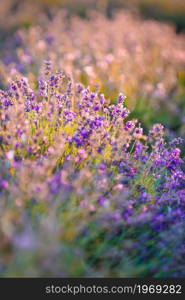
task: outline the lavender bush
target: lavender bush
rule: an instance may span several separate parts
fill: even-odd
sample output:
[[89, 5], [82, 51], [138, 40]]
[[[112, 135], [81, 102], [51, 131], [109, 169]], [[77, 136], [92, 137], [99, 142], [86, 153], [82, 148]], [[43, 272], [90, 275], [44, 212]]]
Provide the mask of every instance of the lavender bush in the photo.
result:
[[179, 277], [185, 276], [184, 260], [185, 250], [184, 246], [185, 234], [184, 230], [185, 204], [185, 174], [183, 170], [183, 159], [180, 154], [179, 146], [182, 142], [181, 138], [176, 138], [168, 143], [165, 138], [165, 127], [160, 124], [154, 124], [146, 135], [139, 120], [129, 118], [129, 111], [125, 104], [126, 98], [124, 93], [118, 93], [113, 102], [96, 87], [90, 88], [78, 82], [64, 70], [58, 70], [52, 62], [47, 60], [39, 71], [39, 78], [30, 73], [27, 78], [16, 72], [14, 79], [10, 79], [8, 87], [0, 91], [0, 228], [0, 274], [5, 277], [12, 276], [47, 276], [74, 277], [78, 276], [93, 277], [143, 277], [147, 276], [160, 277], [168, 276]]

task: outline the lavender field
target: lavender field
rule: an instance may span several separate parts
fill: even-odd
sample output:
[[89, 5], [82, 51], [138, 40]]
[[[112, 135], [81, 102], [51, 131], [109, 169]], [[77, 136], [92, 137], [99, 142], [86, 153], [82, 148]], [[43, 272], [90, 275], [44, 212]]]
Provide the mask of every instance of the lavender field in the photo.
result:
[[[0, 9], [0, 277], [185, 277], [185, 271], [185, 123], [185, 35], [183, 30], [179, 33], [174, 23], [160, 22], [143, 16], [140, 12], [119, 6], [117, 10], [111, 9], [111, 17], [106, 11], [107, 1], [85, 1], [86, 5], [80, 0], [74, 5], [61, 0], [49, 2], [44, 7], [43, 2], [7, 0]], [[178, 0], [179, 10], [183, 11], [183, 1]]]

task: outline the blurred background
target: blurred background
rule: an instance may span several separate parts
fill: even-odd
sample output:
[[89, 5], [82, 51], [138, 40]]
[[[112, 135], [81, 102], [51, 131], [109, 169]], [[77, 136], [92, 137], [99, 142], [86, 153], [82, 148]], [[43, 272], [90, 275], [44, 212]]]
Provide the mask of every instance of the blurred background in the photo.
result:
[[[35, 22], [37, 23], [40, 12], [44, 11], [50, 14], [52, 10], [56, 10], [60, 8], [67, 8], [72, 14], [75, 13], [79, 14], [81, 16], [85, 16], [87, 11], [88, 10], [93, 8], [105, 12], [110, 17], [115, 9], [125, 8], [134, 11], [139, 11], [143, 17], [148, 18], [153, 18], [155, 19], [173, 23], [176, 27], [177, 32], [185, 30], [185, 0], [116, 0], [1, 0], [0, 12], [1, 24], [1, 29], [4, 27], [9, 28], [13, 26], [18, 25], [28, 26]], [[9, 14], [9, 20], [5, 19]]]

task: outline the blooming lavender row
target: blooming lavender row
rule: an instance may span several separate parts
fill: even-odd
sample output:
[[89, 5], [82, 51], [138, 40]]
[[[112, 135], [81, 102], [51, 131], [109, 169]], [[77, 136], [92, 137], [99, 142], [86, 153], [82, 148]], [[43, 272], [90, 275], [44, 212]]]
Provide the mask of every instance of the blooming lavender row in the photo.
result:
[[164, 125], [154, 124], [148, 134], [144, 133], [142, 126], [136, 119], [129, 120], [129, 112], [125, 105], [126, 96], [122, 93], [117, 96], [113, 104], [97, 89], [92, 90], [78, 83], [64, 71], [52, 72], [53, 66], [51, 61], [45, 61], [39, 78], [35, 82], [19, 76], [10, 82], [8, 89], [0, 91], [0, 213], [1, 227], [0, 232], [1, 242], [0, 249], [1, 253], [0, 270], [1, 276], [133, 276], [184, 276], [184, 244], [185, 174], [183, 170], [183, 163], [178, 146], [182, 142], [180, 138], [175, 139], [169, 143], [166, 142]]

